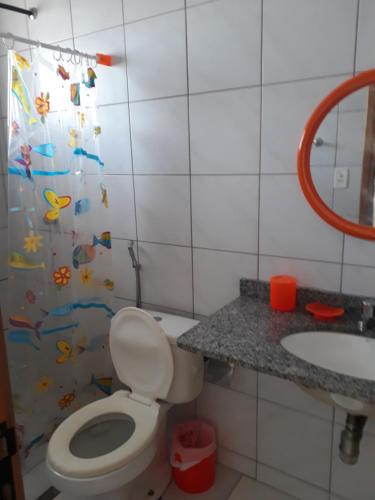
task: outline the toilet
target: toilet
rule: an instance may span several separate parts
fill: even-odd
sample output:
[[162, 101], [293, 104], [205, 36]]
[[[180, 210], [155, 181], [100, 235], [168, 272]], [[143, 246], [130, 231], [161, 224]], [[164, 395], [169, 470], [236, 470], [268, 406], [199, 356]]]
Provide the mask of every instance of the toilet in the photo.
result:
[[109, 336], [110, 351], [115, 370], [120, 381], [125, 384], [127, 390], [119, 390], [109, 397], [90, 403], [67, 418], [54, 432], [49, 442], [47, 454], [47, 470], [52, 484], [70, 499], [80, 499], [143, 500], [158, 499], [170, 482], [170, 469], [167, 450], [166, 423], [167, 412], [171, 405], [184, 403], [194, 400], [202, 390], [203, 380], [203, 360], [201, 355], [188, 352], [176, 347], [177, 338], [197, 324], [195, 320], [157, 312], [149, 312], [132, 307], [122, 309], [112, 318]]

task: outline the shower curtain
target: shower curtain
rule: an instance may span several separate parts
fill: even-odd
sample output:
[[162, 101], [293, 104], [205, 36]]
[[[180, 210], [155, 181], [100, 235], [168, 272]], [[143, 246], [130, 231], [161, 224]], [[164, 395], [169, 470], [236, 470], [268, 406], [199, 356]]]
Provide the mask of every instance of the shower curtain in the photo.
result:
[[109, 224], [109, 194], [105, 185], [104, 164], [99, 148], [101, 128], [96, 115], [96, 88], [100, 84], [90, 63], [73, 55], [69, 63], [58, 54], [37, 49], [31, 58], [12, 50], [8, 54], [8, 91], [9, 141], [8, 145], [9, 261], [9, 302], [5, 320], [7, 345], [18, 438], [26, 471], [44, 458], [45, 443], [62, 420], [75, 410], [95, 399], [111, 393], [113, 370], [108, 347], [108, 334], [112, 312], [111, 299], [114, 285], [111, 274], [111, 238]]

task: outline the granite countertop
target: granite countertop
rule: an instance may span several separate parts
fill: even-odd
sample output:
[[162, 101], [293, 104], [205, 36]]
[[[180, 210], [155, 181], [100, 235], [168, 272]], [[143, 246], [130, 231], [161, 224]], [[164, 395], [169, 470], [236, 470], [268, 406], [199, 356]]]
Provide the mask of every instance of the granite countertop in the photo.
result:
[[[199, 352], [208, 357], [224, 361], [296, 382], [310, 388], [320, 389], [368, 402], [375, 402], [375, 382], [343, 375], [311, 364], [287, 352], [279, 341], [285, 336], [296, 332], [319, 330], [358, 333], [361, 297], [337, 294], [304, 288], [298, 289], [298, 303], [296, 311], [289, 313], [275, 312], [269, 305], [269, 291], [268, 284], [253, 280], [241, 280], [241, 296], [201, 322], [178, 339], [178, 346], [188, 351]], [[345, 309], [345, 316], [334, 322], [316, 321], [304, 308], [305, 304], [315, 300], [319, 300], [332, 305], [342, 305]], [[375, 329], [370, 329], [364, 335], [375, 338]]]

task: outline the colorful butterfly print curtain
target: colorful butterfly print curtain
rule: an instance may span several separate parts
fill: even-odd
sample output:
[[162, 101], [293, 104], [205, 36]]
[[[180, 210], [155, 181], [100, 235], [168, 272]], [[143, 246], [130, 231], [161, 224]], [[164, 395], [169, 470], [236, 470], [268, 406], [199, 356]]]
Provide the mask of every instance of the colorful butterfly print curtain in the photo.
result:
[[84, 62], [77, 64], [56, 61], [52, 54], [38, 49], [29, 59], [13, 51], [9, 51], [9, 148], [8, 158], [9, 248], [9, 304], [5, 320], [7, 345], [18, 434], [26, 471], [44, 458], [46, 442], [60, 422], [72, 412], [96, 398], [110, 394], [113, 372], [108, 344], [113, 284], [111, 270], [111, 239], [109, 223], [110, 197], [105, 184], [105, 165], [99, 149], [101, 129], [96, 117], [96, 91], [98, 82], [94, 69]]

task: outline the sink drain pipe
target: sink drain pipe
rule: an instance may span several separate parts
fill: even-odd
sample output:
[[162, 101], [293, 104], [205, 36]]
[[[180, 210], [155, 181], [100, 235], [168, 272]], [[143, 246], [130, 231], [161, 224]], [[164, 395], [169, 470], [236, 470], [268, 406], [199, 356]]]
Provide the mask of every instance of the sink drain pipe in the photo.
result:
[[363, 434], [363, 430], [367, 420], [367, 416], [358, 415], [354, 415], [347, 413], [345, 429], [341, 432], [340, 447], [339, 445], [340, 453], [340, 458], [346, 465], [353, 465], [357, 463], [360, 451], [360, 442]]

